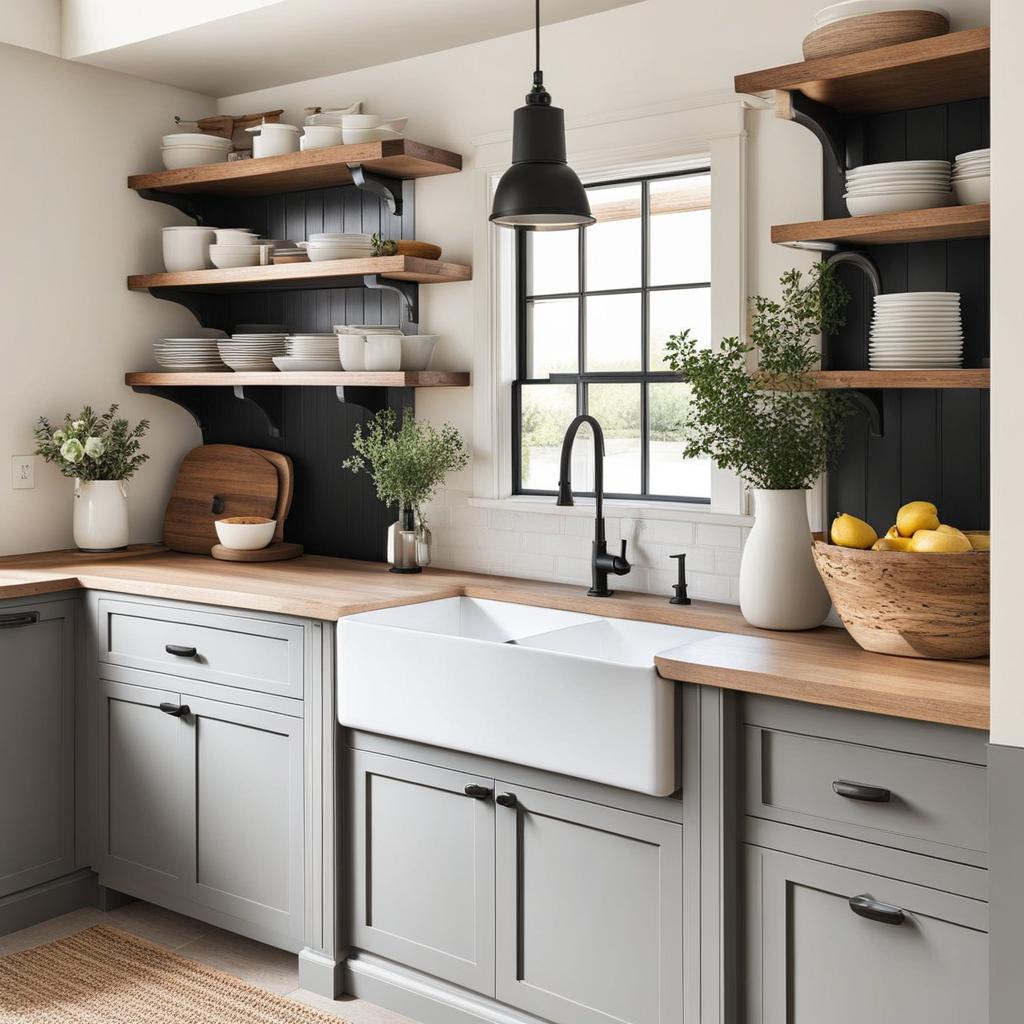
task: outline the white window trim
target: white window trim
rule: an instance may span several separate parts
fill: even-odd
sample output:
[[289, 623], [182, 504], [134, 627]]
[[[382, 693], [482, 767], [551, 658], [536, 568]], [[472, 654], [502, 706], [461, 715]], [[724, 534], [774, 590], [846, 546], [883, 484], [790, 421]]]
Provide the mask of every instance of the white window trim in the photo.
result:
[[[566, 138], [569, 161], [585, 183], [686, 169], [710, 163], [712, 170], [711, 259], [711, 338], [747, 335], [747, 135], [743, 112], [763, 102], [748, 96], [713, 94], [679, 104], [611, 113], [599, 120], [591, 118], [567, 127]], [[474, 424], [473, 503], [490, 507], [531, 505], [528, 496], [512, 494], [512, 385], [515, 375], [514, 233], [488, 222], [494, 190], [511, 157], [511, 133], [481, 139], [475, 150], [476, 203], [480, 206], [474, 243], [476, 345], [473, 364]], [[609, 513], [655, 518], [732, 517], [749, 523], [746, 489], [740, 477], [712, 465], [712, 503], [652, 502], [609, 499]]]

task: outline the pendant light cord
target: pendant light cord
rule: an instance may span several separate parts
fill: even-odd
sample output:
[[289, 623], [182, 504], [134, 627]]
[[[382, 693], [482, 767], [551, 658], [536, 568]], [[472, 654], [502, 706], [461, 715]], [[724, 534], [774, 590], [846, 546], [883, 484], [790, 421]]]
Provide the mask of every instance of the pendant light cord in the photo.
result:
[[540, 0], [535, 0], [535, 71], [539, 74], [541, 70], [540, 65]]

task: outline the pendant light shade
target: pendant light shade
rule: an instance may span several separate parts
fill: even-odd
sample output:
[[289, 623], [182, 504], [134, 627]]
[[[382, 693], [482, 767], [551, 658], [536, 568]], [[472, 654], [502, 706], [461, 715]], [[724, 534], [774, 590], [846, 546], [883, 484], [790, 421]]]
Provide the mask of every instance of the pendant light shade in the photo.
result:
[[543, 84], [543, 75], [539, 66], [539, 0], [537, 0], [536, 40], [537, 60], [533, 89], [526, 99], [526, 105], [516, 110], [514, 116], [512, 164], [499, 181], [494, 198], [490, 220], [500, 225], [531, 230], [559, 230], [576, 228], [594, 223], [587, 194], [577, 175], [567, 164], [563, 109], [551, 105], [551, 98]]

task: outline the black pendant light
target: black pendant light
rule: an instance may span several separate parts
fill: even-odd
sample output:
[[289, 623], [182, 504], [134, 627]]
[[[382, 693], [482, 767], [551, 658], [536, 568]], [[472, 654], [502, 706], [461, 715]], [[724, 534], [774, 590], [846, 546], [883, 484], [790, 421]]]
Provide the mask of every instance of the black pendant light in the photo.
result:
[[516, 109], [514, 116], [512, 165], [500, 179], [495, 193], [490, 221], [500, 225], [531, 230], [563, 230], [576, 228], [594, 223], [587, 195], [577, 175], [567, 164], [563, 109], [551, 106], [551, 97], [544, 87], [540, 61], [540, 0], [536, 0], [536, 64], [533, 88], [526, 98], [526, 106]]

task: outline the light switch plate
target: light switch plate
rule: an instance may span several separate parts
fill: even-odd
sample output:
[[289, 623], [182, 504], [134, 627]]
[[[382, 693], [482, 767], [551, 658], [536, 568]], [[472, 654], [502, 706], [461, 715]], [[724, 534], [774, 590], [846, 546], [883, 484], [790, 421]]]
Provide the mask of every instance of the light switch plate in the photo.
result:
[[13, 455], [11, 468], [13, 489], [31, 489], [35, 487], [34, 476], [35, 455]]

